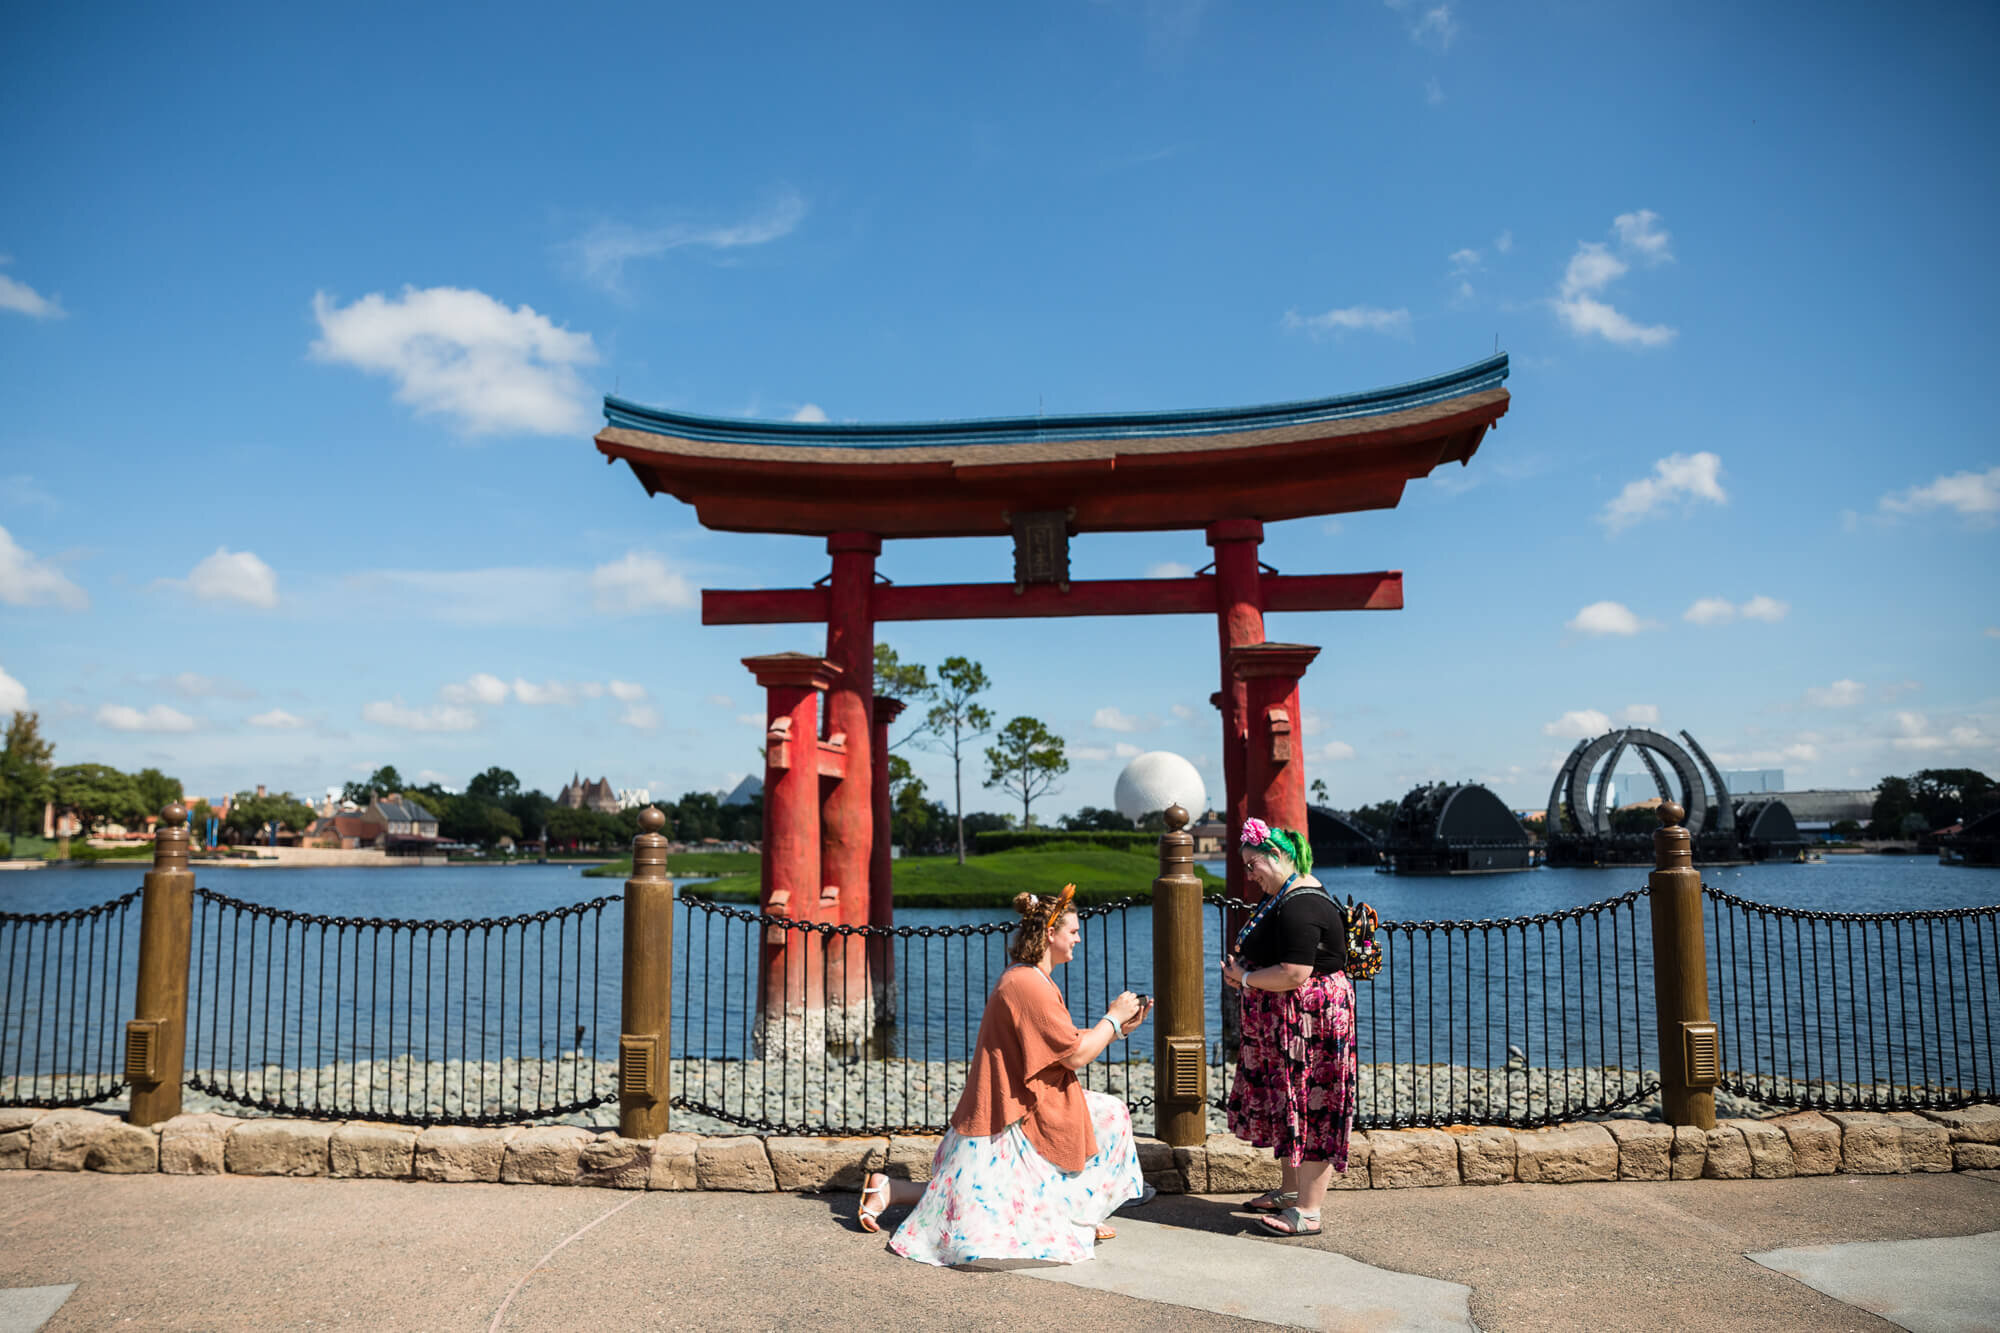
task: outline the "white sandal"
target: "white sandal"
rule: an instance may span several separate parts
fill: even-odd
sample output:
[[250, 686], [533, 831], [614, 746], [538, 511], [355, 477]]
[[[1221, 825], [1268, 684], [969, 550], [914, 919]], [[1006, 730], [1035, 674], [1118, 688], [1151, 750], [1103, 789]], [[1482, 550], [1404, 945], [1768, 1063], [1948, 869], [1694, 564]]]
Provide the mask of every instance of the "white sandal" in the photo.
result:
[[[870, 1233], [880, 1233], [879, 1217], [891, 1204], [890, 1178], [881, 1173], [870, 1173], [865, 1179], [857, 1211], [857, 1221], [863, 1230]], [[879, 1196], [880, 1202], [872, 1209], [869, 1205], [871, 1196]]]

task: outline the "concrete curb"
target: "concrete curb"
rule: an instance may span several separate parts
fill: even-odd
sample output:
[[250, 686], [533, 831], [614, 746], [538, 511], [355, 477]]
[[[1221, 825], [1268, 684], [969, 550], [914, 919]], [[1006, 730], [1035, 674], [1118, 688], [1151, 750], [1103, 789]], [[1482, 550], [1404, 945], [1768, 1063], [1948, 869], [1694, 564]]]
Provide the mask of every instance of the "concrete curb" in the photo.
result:
[[[933, 1136], [833, 1138], [669, 1133], [649, 1142], [565, 1126], [425, 1129], [366, 1121], [322, 1122], [189, 1113], [152, 1127], [132, 1127], [116, 1116], [89, 1110], [0, 1107], [0, 1168], [123, 1173], [230, 1174], [524, 1183], [624, 1189], [818, 1192], [856, 1189], [867, 1170], [923, 1181], [939, 1139]], [[1777, 1178], [1827, 1174], [1898, 1174], [2000, 1168], [2000, 1105], [1977, 1105], [1959, 1110], [1927, 1112], [1794, 1112], [1762, 1120], [1726, 1120], [1709, 1132], [1631, 1120], [1583, 1121], [1530, 1130], [1467, 1126], [1355, 1132], [1341, 1189], [1385, 1189], [1523, 1183]], [[1145, 1179], [1163, 1193], [1246, 1193], [1278, 1186], [1279, 1166], [1269, 1154], [1227, 1135], [1212, 1135], [1204, 1145], [1174, 1148], [1146, 1136], [1137, 1141]]]

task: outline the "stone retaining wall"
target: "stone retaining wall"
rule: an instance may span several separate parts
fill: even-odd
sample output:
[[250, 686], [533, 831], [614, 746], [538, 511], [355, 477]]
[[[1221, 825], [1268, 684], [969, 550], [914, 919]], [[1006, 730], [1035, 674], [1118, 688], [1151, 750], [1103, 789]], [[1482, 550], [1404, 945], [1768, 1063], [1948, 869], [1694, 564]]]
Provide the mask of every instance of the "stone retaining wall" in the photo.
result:
[[[327, 1122], [188, 1114], [145, 1129], [97, 1111], [0, 1107], [0, 1168], [139, 1173], [317, 1176], [589, 1186], [622, 1189], [773, 1191], [858, 1190], [867, 1170], [925, 1181], [938, 1140], [928, 1136], [849, 1138], [721, 1136], [670, 1133], [648, 1142], [574, 1126], [426, 1129], [367, 1121]], [[1639, 1120], [1583, 1121], [1539, 1130], [1463, 1127], [1356, 1132], [1346, 1174], [1334, 1176], [1334, 1189], [1355, 1189], [1633, 1180], [1762, 1179], [1834, 1174], [1888, 1174], [2000, 1168], [2000, 1106], [1980, 1105], [1957, 1111], [1876, 1113], [1802, 1112], [1765, 1119], [1727, 1119], [1709, 1132]], [[1203, 1146], [1176, 1149], [1149, 1137], [1138, 1140], [1145, 1177], [1164, 1193], [1245, 1194], [1277, 1186], [1280, 1172], [1270, 1154], [1226, 1135], [1212, 1135]]]

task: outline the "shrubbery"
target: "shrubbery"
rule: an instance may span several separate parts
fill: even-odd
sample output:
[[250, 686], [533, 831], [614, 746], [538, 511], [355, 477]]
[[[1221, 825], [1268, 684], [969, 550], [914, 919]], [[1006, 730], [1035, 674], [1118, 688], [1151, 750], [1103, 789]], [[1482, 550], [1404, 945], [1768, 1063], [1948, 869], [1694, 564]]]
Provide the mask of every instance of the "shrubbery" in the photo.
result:
[[1072, 831], [1056, 829], [1026, 828], [979, 832], [970, 839], [969, 852], [980, 855], [1032, 847], [1056, 846], [1065, 848], [1100, 847], [1116, 850], [1149, 851], [1158, 846], [1159, 834], [1146, 832], [1124, 832], [1108, 830]]

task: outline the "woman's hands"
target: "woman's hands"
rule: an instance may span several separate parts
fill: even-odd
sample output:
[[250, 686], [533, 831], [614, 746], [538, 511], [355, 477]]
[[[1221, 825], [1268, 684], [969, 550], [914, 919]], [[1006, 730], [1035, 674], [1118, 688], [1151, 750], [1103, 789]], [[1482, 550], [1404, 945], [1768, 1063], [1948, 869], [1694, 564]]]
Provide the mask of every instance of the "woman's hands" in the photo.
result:
[[1122, 992], [1111, 1002], [1106, 1014], [1121, 1033], [1128, 1033], [1142, 1021], [1147, 1007], [1134, 992]]
[[1136, 1012], [1130, 1019], [1119, 1024], [1120, 1036], [1130, 1036], [1148, 1017], [1153, 1006], [1152, 996], [1138, 997]]
[[1233, 989], [1242, 989], [1245, 983], [1244, 979], [1247, 973], [1239, 957], [1232, 955], [1224, 960], [1222, 968], [1222, 979], [1225, 985]]

